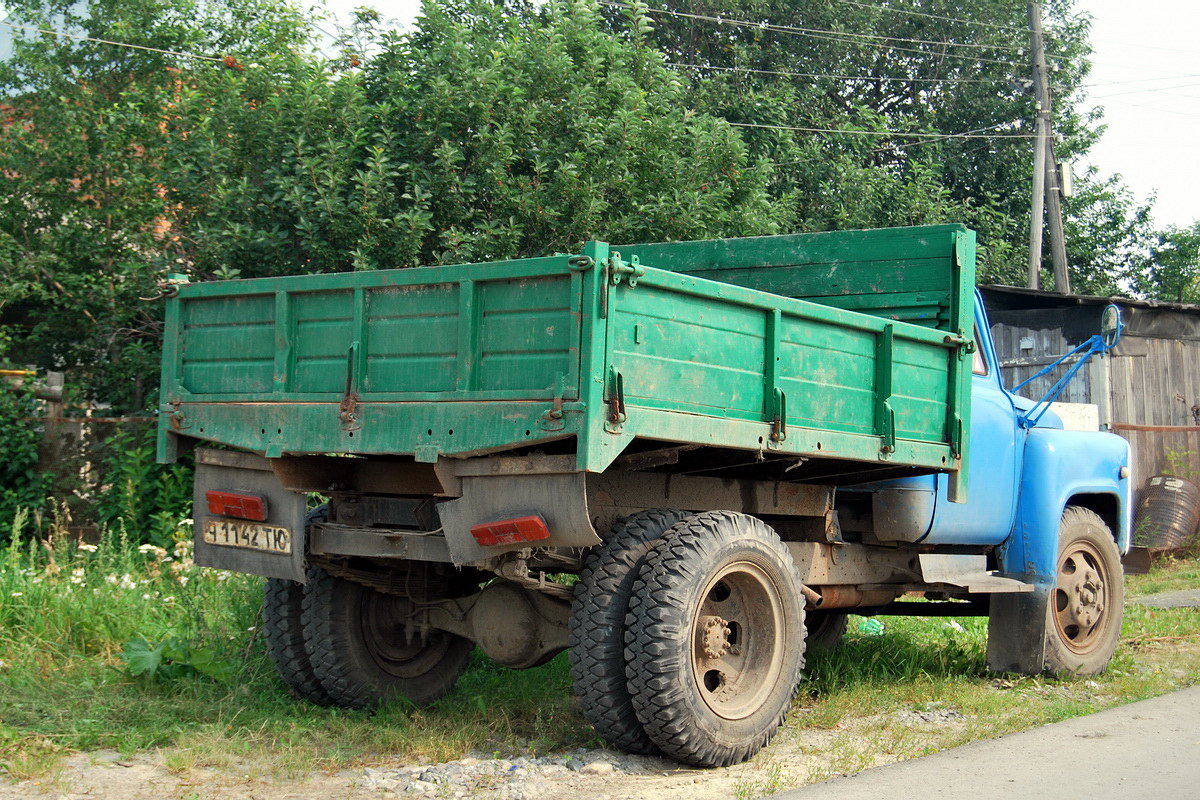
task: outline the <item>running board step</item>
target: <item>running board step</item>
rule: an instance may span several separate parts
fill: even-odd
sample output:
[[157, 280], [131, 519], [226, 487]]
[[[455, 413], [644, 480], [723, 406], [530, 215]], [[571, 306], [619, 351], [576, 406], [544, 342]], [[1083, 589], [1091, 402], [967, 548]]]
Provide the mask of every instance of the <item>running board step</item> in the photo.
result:
[[923, 580], [927, 583], [938, 583], [962, 587], [973, 593], [1021, 593], [1034, 591], [1034, 586], [986, 569], [986, 555], [954, 554], [920, 554], [919, 559]]

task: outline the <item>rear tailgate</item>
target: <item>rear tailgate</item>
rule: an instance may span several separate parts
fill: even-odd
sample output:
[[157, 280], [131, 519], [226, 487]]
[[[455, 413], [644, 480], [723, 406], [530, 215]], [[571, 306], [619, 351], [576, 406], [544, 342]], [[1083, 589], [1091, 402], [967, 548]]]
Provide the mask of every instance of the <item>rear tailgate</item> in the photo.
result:
[[579, 397], [582, 278], [565, 256], [495, 263], [207, 283], [183, 286], [168, 306], [163, 375], [163, 457], [170, 458], [172, 432], [274, 455], [286, 452], [415, 453], [430, 461], [438, 454], [473, 453], [561, 434], [562, 424], [544, 426], [538, 422], [551, 403], [570, 403]]

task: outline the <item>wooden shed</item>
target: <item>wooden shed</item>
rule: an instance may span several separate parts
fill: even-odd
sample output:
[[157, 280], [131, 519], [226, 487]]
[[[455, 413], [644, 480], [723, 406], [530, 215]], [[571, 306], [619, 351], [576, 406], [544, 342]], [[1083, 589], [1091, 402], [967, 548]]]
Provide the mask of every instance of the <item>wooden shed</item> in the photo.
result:
[[[1117, 347], [1107, 356], [1093, 358], [1076, 376], [1058, 399], [1063, 402], [1097, 405], [1100, 427], [1126, 437], [1132, 446], [1135, 487], [1142, 488], [1151, 476], [1166, 472], [1194, 479], [1200, 476], [1200, 306], [1120, 298], [1061, 294], [1012, 286], [988, 285], [980, 287], [988, 312], [1005, 382], [1011, 388], [1098, 332], [1103, 308], [1112, 302], [1121, 308], [1126, 331]], [[1020, 394], [1036, 399], [1044, 395], [1061, 369], [1026, 386]]]

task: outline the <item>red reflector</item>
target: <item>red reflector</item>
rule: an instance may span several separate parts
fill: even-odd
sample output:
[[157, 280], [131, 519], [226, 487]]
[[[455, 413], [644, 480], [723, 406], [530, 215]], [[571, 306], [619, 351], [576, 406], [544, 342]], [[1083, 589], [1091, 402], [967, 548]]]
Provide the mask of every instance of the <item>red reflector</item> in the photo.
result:
[[545, 522], [539, 514], [492, 522], [478, 524], [470, 528], [470, 532], [479, 544], [483, 546], [503, 545], [549, 539], [550, 532]]
[[267, 517], [267, 504], [264, 498], [253, 495], [216, 491], [206, 491], [206, 498], [209, 511], [214, 514], [239, 518], [254, 521], [265, 521]]

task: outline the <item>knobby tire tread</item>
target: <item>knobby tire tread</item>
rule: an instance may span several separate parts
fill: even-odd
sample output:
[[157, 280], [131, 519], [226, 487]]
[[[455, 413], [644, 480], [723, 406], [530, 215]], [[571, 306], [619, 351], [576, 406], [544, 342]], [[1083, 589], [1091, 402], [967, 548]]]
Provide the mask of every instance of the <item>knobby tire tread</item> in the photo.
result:
[[[692, 615], [681, 588], [704, 579], [697, 569], [704, 559], [721, 540], [723, 527], [750, 519], [759, 540], [771, 546], [782, 563], [794, 570], [793, 558], [776, 535], [758, 520], [731, 512], [710, 512], [690, 517], [670, 529], [647, 556], [632, 593], [626, 627], [627, 684], [645, 733], [666, 754], [688, 764], [705, 767], [726, 766], [744, 761], [766, 745], [781, 726], [798, 690], [803, 653], [791, 682], [791, 688], [775, 719], [755, 736], [731, 746], [712, 741], [694, 723], [683, 688], [675, 678], [682, 659], [688, 659], [687, 645], [680, 647], [680, 632]], [[803, 609], [801, 604], [799, 639], [803, 648]]]
[[688, 516], [688, 512], [669, 509], [652, 509], [635, 514], [616, 525], [601, 545], [590, 550], [576, 587], [569, 631], [571, 673], [575, 691], [584, 716], [607, 743], [626, 752], [641, 754], [655, 753], [658, 749], [646, 735], [634, 709], [627, 685], [624, 638], [626, 617], [630, 598], [641, 564], [652, 545], [672, 526]]

